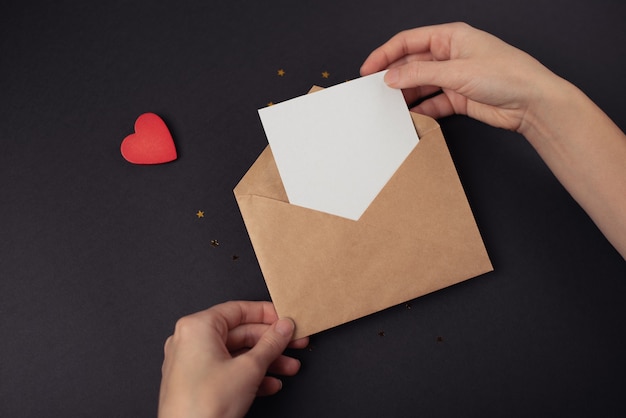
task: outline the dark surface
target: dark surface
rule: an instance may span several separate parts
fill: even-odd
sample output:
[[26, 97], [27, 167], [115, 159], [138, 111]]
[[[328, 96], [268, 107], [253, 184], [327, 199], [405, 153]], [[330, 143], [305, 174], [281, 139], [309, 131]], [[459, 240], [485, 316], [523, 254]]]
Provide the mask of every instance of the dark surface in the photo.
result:
[[[414, 1], [289, 2], [276, 0], [269, 2], [130, 2], [2, 2], [0, 17], [0, 417], [82, 416], [87, 417], [156, 416], [163, 343], [179, 317], [229, 299], [268, 299], [268, 294], [231, 190], [267, 143], [255, 109], [305, 93], [314, 83], [326, 87], [354, 77], [367, 54], [398, 31], [420, 25], [462, 20], [488, 31], [531, 53], [553, 70], [578, 85], [624, 129], [626, 125], [626, 99], [624, 95], [626, 7], [622, 1]], [[311, 348], [295, 354], [304, 362], [300, 375], [286, 380], [281, 394], [256, 401], [249, 415], [286, 417], [477, 416], [624, 416], [626, 287], [626, 264], [557, 181], [522, 137], [458, 116], [440, 122], [496, 271], [312, 337]], [[176, 162], [158, 166], [133, 166], [122, 159], [118, 148], [139, 114], [150, 111], [160, 114], [171, 129], [180, 156]]]

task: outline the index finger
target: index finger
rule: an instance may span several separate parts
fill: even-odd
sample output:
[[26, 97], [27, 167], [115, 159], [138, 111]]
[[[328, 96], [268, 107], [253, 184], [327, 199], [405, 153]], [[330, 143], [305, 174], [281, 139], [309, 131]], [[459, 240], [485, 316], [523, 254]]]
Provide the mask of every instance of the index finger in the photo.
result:
[[213, 314], [217, 314], [223, 318], [226, 322], [229, 330], [234, 328], [242, 324], [272, 324], [279, 318], [272, 303], [263, 301], [230, 301], [214, 306], [207, 311], [213, 311]]
[[396, 61], [408, 55], [421, 54], [429, 54], [436, 59], [442, 59], [449, 58], [452, 33], [467, 25], [459, 23], [448, 24], [428, 26], [402, 31], [394, 36], [381, 46], [373, 51], [364, 62], [361, 68], [361, 74], [366, 75], [383, 70]]
[[180, 333], [186, 328], [191, 328], [195, 330], [194, 333], [199, 332], [213, 331], [218, 334], [225, 343], [226, 343], [229, 331], [243, 324], [272, 324], [279, 318], [272, 303], [268, 302], [240, 301], [230, 301], [213, 306], [214, 307], [201, 311], [180, 319], [177, 324], [177, 329]]

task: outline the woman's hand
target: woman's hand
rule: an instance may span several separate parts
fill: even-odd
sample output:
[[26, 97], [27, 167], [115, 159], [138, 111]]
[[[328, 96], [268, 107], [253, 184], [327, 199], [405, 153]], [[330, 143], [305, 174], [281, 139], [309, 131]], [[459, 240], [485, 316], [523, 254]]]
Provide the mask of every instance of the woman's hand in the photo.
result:
[[407, 103], [411, 104], [426, 98], [411, 110], [437, 118], [457, 114], [464, 114], [493, 126], [522, 132], [527, 113], [560, 79], [529, 55], [491, 35], [463, 23], [453, 23], [419, 28], [401, 32], [370, 54], [361, 67], [361, 74], [366, 75], [389, 68], [385, 80], [391, 87], [403, 89]]
[[455, 23], [419, 28], [402, 32], [371, 53], [361, 67], [361, 74], [366, 75], [389, 68], [384, 80], [392, 87], [402, 89], [409, 104], [419, 102], [411, 110], [437, 118], [455, 114], [464, 114], [493, 126], [516, 131], [524, 135], [563, 185], [589, 215], [607, 238], [626, 260], [626, 136], [597, 105], [575, 86], [554, 74], [532, 57], [489, 34], [462, 23]]
[[279, 391], [283, 385], [278, 378], [265, 375], [268, 371], [273, 374], [290, 376], [296, 374], [301, 366], [298, 360], [281, 354], [287, 347], [304, 349], [308, 344], [308, 337], [291, 342], [295, 324], [289, 319], [279, 319], [271, 303], [238, 301], [224, 303], [203, 311], [182, 318], [177, 322], [175, 332], [165, 343], [165, 356], [162, 368], [162, 379], [159, 404], [159, 417], [243, 417], [256, 396], [271, 395]]

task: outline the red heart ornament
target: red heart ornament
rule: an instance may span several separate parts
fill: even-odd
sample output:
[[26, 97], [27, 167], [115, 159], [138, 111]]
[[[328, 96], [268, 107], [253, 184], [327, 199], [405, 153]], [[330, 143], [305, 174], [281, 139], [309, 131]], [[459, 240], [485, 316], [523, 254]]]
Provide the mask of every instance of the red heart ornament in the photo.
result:
[[128, 162], [136, 164], [158, 164], [170, 162], [177, 158], [177, 152], [171, 135], [163, 120], [157, 115], [153, 113], [144, 113], [138, 117], [134, 125], [135, 133], [127, 136], [122, 142], [121, 147], [121, 154]]

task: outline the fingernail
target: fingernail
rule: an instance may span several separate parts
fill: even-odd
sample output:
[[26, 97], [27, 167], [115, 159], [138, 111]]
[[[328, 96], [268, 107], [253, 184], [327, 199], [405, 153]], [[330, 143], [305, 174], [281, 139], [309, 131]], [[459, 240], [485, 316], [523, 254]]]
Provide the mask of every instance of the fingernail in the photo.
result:
[[399, 78], [399, 71], [396, 69], [389, 69], [385, 75], [384, 80], [386, 84], [392, 86], [397, 83], [397, 82]]
[[276, 324], [275, 328], [277, 332], [283, 336], [287, 337], [291, 337], [293, 333], [295, 326], [294, 322], [290, 319], [286, 318], [280, 318], [276, 323]]

